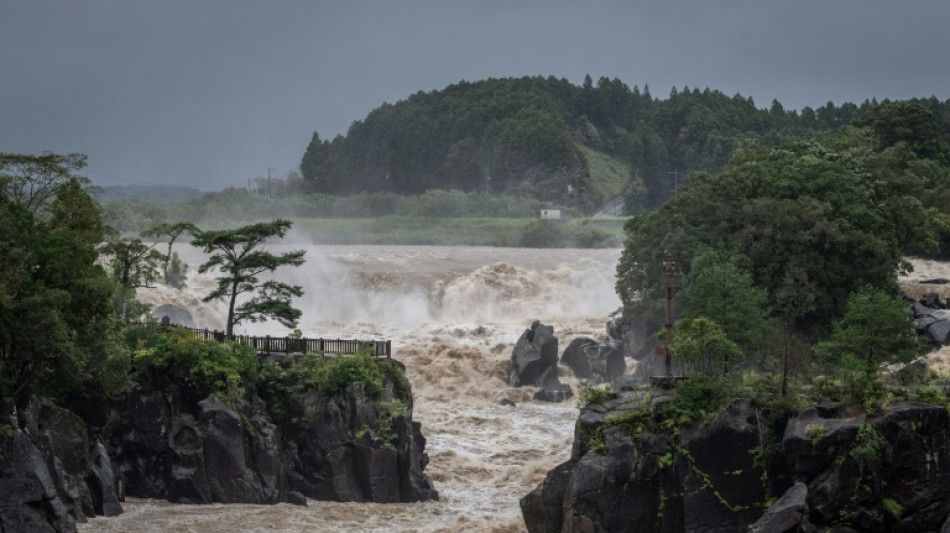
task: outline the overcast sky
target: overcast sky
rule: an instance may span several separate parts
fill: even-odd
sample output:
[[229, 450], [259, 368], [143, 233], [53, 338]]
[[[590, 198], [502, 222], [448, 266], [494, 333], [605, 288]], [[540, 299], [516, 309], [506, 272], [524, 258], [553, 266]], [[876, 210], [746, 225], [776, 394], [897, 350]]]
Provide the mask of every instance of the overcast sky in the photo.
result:
[[180, 184], [206, 188], [246, 184], [248, 179], [297, 169], [313, 130], [326, 139], [342, 133], [377, 106], [464, 80], [530, 75], [553, 75], [580, 84], [586, 74], [619, 78], [631, 86], [649, 86], [653, 95], [665, 98], [673, 86], [706, 87], [753, 97], [760, 108], [777, 99], [789, 109], [877, 98], [950, 97], [950, 0], [838, 0], [546, 1], [489, 0], [257, 1], [0, 0], [0, 152], [81, 152], [90, 156], [86, 174], [99, 184]]

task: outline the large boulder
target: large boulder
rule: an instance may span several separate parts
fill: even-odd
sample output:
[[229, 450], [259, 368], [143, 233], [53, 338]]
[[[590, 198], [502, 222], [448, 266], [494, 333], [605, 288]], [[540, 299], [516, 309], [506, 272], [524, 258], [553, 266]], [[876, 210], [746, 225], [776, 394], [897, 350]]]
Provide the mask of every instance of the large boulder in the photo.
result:
[[561, 363], [569, 367], [577, 378], [587, 380], [594, 385], [615, 381], [623, 375], [626, 369], [626, 364], [621, 340], [605, 339], [598, 343], [587, 337], [580, 337], [571, 341], [561, 357]]
[[801, 531], [807, 508], [806, 500], [808, 493], [808, 488], [805, 483], [799, 482], [789, 489], [785, 494], [769, 507], [766, 511], [751, 527], [750, 533], [796, 533]]
[[560, 363], [570, 368], [575, 377], [586, 380], [591, 378], [591, 367], [586, 350], [589, 346], [596, 346], [597, 342], [589, 337], [577, 337], [571, 341], [565, 349], [560, 359]]
[[541, 379], [546, 370], [552, 368], [556, 369], [558, 358], [558, 342], [553, 332], [553, 326], [540, 324], [540, 321], [534, 321], [530, 328], [525, 330], [515, 345], [511, 358], [508, 370], [508, 382], [512, 387], [529, 386], [543, 386]]
[[536, 400], [554, 403], [562, 402], [574, 396], [571, 387], [567, 384], [561, 383], [557, 375], [556, 368], [552, 367], [547, 369], [539, 380], [541, 384], [540, 388], [536, 391], [533, 397]]

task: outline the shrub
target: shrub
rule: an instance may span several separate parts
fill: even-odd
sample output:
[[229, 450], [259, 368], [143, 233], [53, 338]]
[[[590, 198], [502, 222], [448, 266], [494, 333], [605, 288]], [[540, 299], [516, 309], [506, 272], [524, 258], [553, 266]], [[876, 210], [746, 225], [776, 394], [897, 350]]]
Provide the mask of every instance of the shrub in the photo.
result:
[[664, 418], [676, 424], [706, 423], [721, 411], [727, 404], [731, 398], [730, 392], [733, 388], [732, 380], [729, 376], [713, 375], [698, 375], [677, 382], [675, 389], [676, 394], [672, 402], [664, 405], [663, 412]]
[[133, 380], [162, 389], [188, 390], [202, 396], [215, 392], [227, 399], [234, 399], [243, 394], [245, 386], [256, 383], [259, 367], [259, 360], [256, 351], [251, 347], [237, 343], [223, 343], [199, 340], [188, 329], [173, 327], [165, 331], [153, 326], [145, 326], [126, 332], [126, 340], [135, 342]]
[[577, 404], [580, 409], [591, 404], [601, 404], [615, 397], [612, 391], [610, 384], [606, 384], [603, 388], [592, 386], [588, 381], [581, 381], [578, 386], [578, 400]]

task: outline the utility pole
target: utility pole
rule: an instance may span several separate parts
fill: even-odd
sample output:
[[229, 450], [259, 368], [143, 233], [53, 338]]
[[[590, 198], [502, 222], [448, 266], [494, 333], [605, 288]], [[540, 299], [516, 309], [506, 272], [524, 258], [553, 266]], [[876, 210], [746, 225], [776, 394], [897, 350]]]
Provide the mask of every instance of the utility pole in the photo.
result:
[[673, 292], [678, 286], [675, 279], [678, 274], [677, 268], [675, 262], [663, 262], [663, 271], [665, 275], [666, 301], [665, 332], [664, 346], [657, 347], [656, 354], [665, 356], [664, 367], [664, 377], [668, 380], [672, 378], [671, 351], [673, 321], [672, 310], [672, 302]]
[[271, 175], [272, 169], [268, 168], [267, 188], [268, 198], [272, 200], [271, 187]]

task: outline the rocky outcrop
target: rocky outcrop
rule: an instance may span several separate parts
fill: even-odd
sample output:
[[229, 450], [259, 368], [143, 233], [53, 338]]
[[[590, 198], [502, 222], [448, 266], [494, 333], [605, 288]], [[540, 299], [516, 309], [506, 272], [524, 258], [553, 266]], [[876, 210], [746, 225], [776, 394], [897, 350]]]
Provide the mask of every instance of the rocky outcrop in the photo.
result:
[[577, 378], [587, 380], [593, 385], [612, 382], [624, 375], [626, 368], [621, 341], [614, 340], [609, 338], [598, 342], [586, 337], [580, 337], [571, 341], [561, 357], [561, 363], [569, 367]]
[[111, 464], [97, 435], [88, 433], [85, 423], [76, 415], [64, 409], [34, 399], [15, 417], [12, 405], [5, 408], [6, 414], [0, 437], [0, 525], [0, 531], [37, 531], [64, 532], [75, 531], [77, 522], [85, 522], [88, 517], [99, 515], [114, 516], [122, 512], [116, 493], [115, 480]]
[[534, 393], [533, 399], [553, 403], [558, 403], [573, 397], [573, 392], [569, 384], [561, 383], [557, 375], [556, 368], [548, 368], [540, 379], [541, 387]]
[[927, 293], [918, 300], [910, 303], [907, 308], [909, 315], [913, 318], [916, 332], [936, 347], [950, 345], [950, 311], [937, 293]]
[[360, 386], [352, 385], [343, 393], [325, 402], [315, 395], [304, 397], [302, 412], [314, 413], [312, 423], [297, 424], [286, 429], [285, 439], [295, 444], [282, 447], [283, 474], [288, 488], [315, 499], [345, 501], [392, 503], [436, 499], [439, 495], [423, 472], [429, 460], [424, 451], [426, 441], [421, 432], [421, 424], [412, 420], [408, 413], [398, 413], [389, 420], [387, 428], [379, 428], [379, 415], [373, 402], [367, 400]]
[[539, 387], [534, 396], [535, 400], [550, 402], [561, 402], [574, 395], [569, 385], [561, 383], [557, 375], [558, 351], [558, 341], [553, 332], [553, 326], [544, 325], [535, 320], [529, 329], [525, 330], [514, 347], [507, 373], [509, 384], [514, 387], [529, 386]]
[[[406, 502], [434, 499], [439, 496], [423, 472], [428, 461], [420, 423], [412, 421], [410, 411], [388, 412], [381, 403], [368, 398], [359, 382], [328, 398], [314, 391], [303, 393], [289, 405], [282, 406], [288, 416], [272, 421], [256, 396], [232, 406], [213, 395], [199, 402], [191, 414], [170, 394], [138, 388], [130, 393], [127, 414], [109, 428], [113, 458], [125, 474], [128, 494], [183, 503], [275, 503], [281, 501], [305, 503], [306, 498], [341, 501]], [[390, 378], [382, 399], [411, 405], [411, 390], [398, 391]]]
[[552, 368], [556, 371], [558, 360], [558, 342], [553, 332], [553, 326], [543, 325], [538, 321], [534, 321], [529, 329], [525, 330], [518, 340], [513, 350], [508, 370], [508, 384], [514, 387], [527, 386], [539, 386], [543, 385], [542, 377], [547, 370]]
[[[748, 402], [736, 402], [706, 426], [684, 427], [675, 432], [655, 430], [658, 414], [643, 393], [622, 393], [612, 400], [584, 407], [578, 420], [571, 459], [551, 471], [539, 486], [520, 501], [528, 531], [731, 532], [735, 531], [794, 532], [832, 528], [836, 531], [905, 532], [941, 531], [950, 513], [950, 416], [943, 406], [907, 402], [898, 404], [876, 417], [868, 417], [859, 409], [839, 405], [808, 409], [772, 418], [769, 426]], [[770, 433], [778, 439], [762, 441]]]

